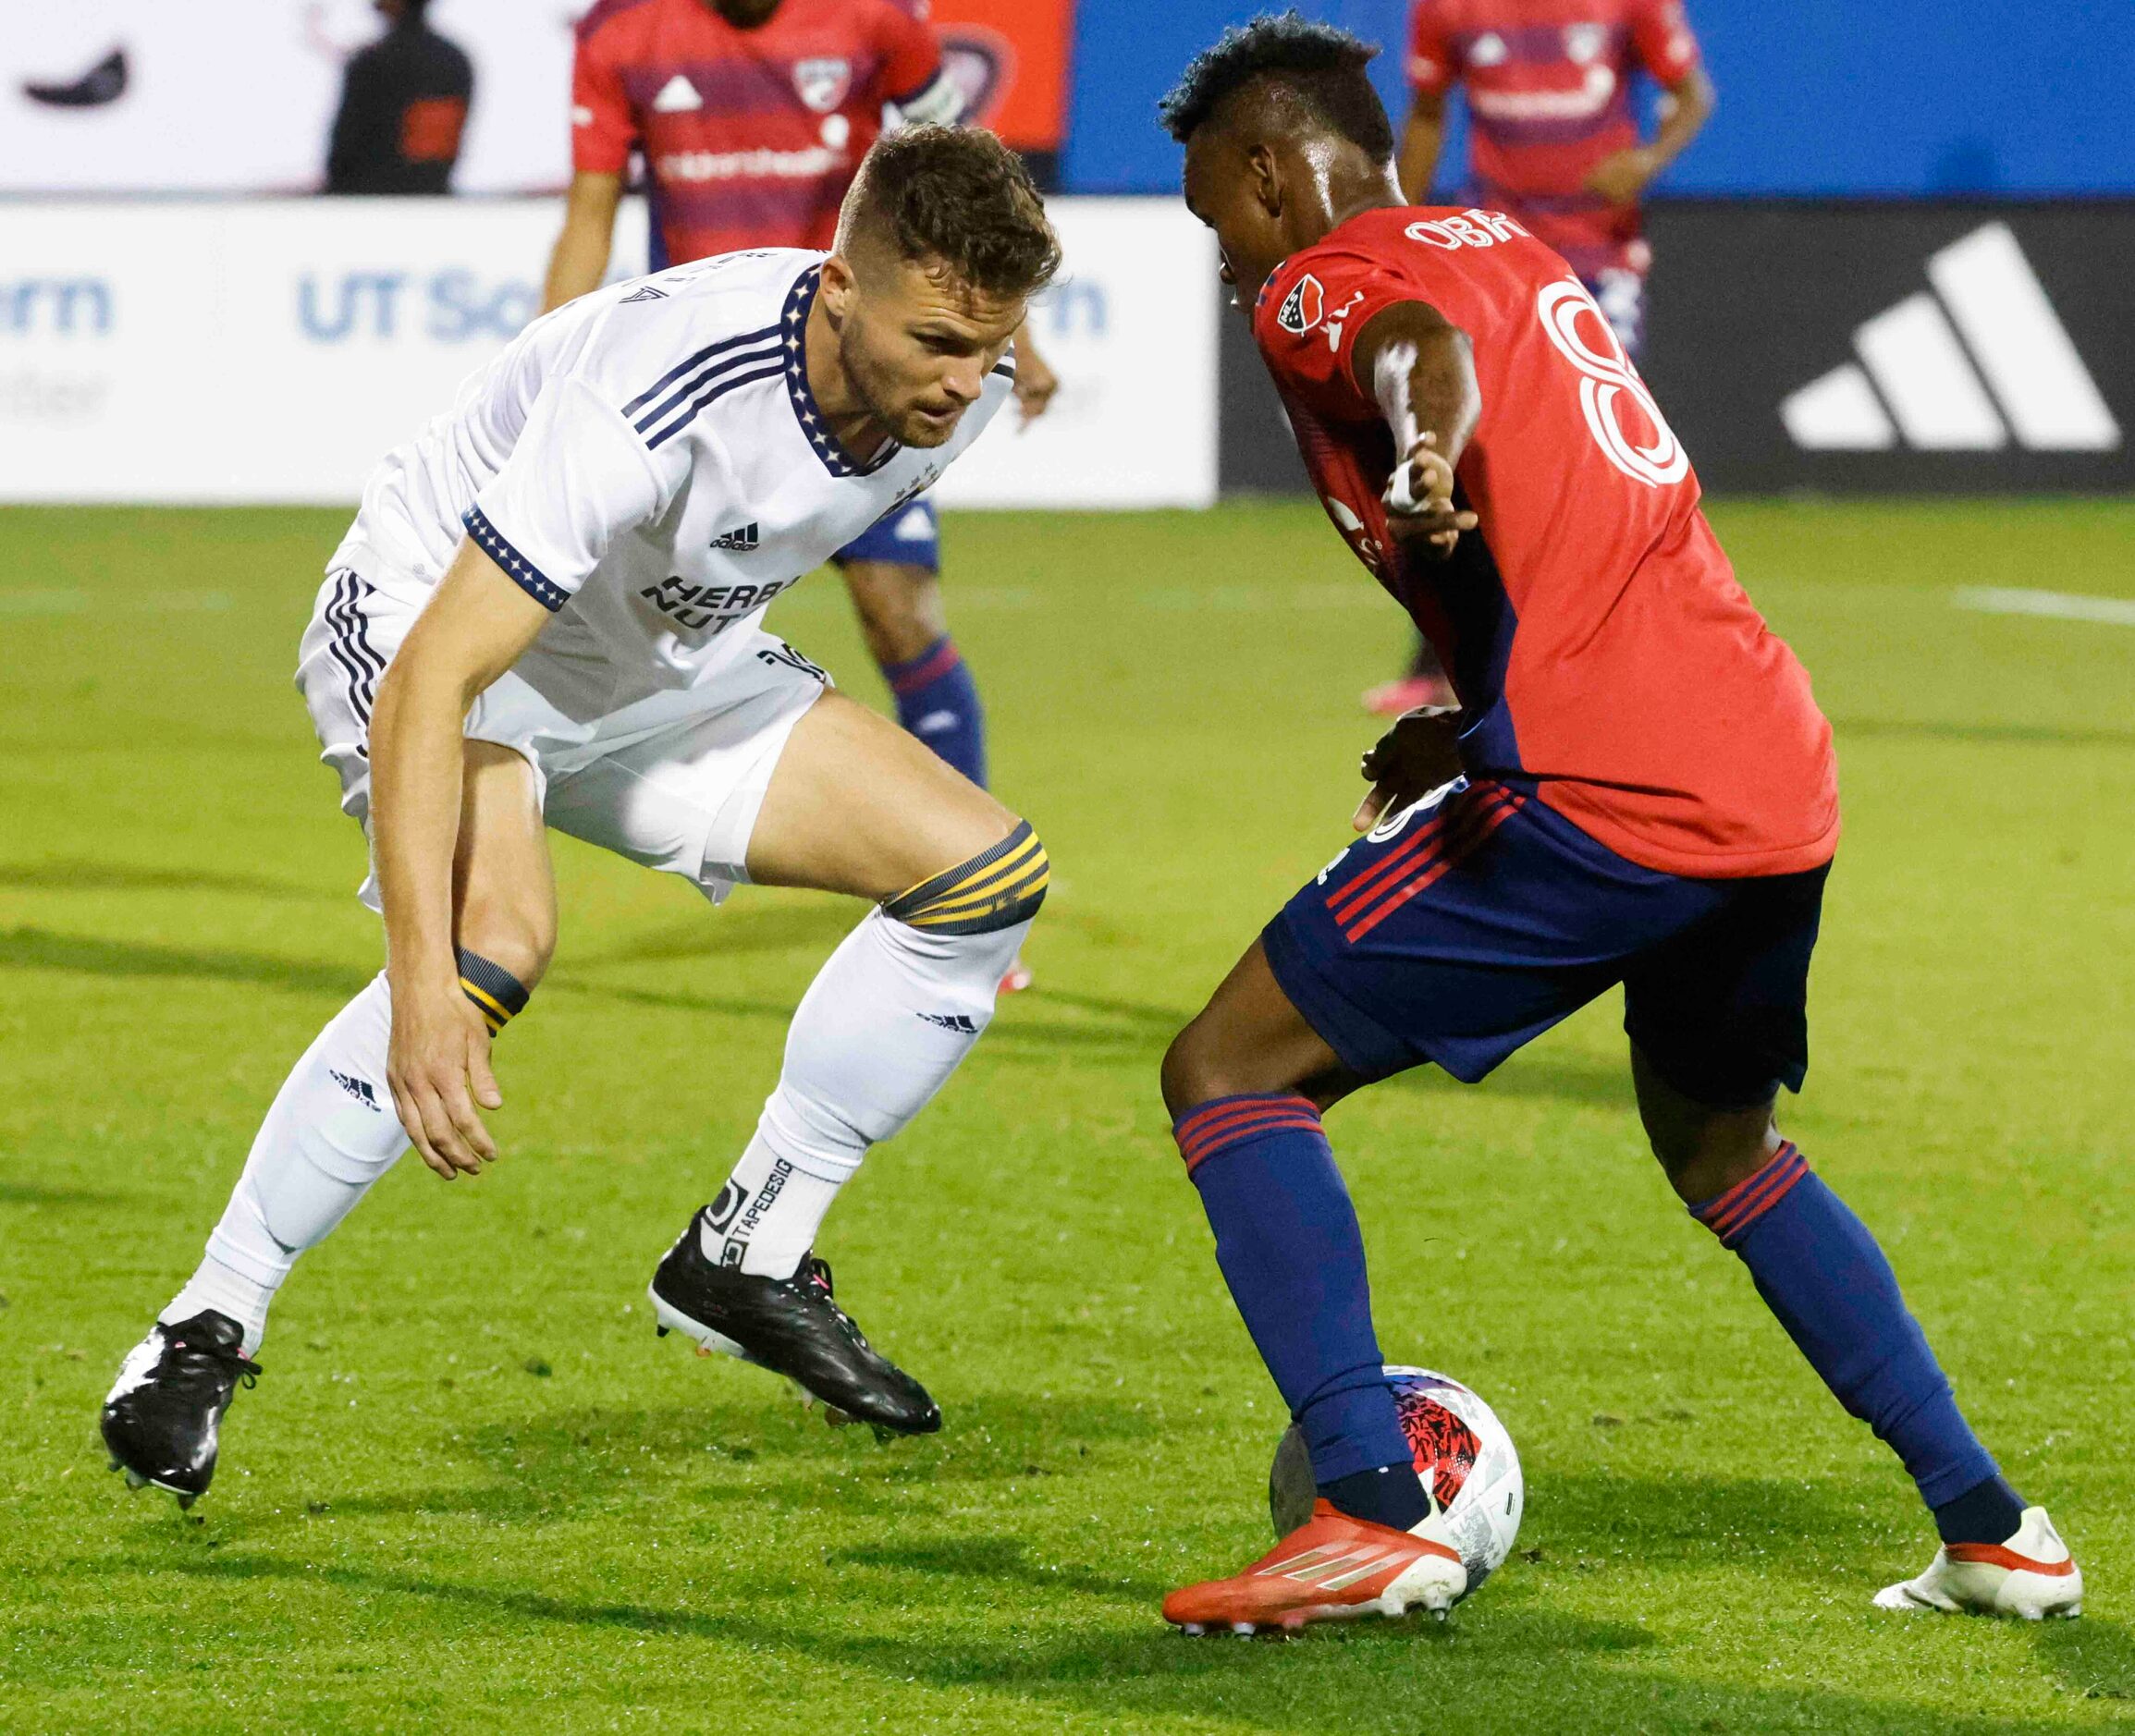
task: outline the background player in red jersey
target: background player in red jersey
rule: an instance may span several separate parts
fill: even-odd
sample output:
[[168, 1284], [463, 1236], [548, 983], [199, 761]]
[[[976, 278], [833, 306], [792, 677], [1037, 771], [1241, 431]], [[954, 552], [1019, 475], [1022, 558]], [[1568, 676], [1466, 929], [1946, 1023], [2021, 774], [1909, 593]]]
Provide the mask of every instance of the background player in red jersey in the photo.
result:
[[[573, 178], [546, 286], [545, 310], [598, 287], [607, 267], [615, 218], [633, 150], [644, 155], [651, 191], [655, 268], [752, 247], [830, 248], [843, 196], [867, 148], [882, 131], [887, 108], [903, 121], [955, 123], [963, 104], [920, 0], [600, 0], [579, 24], [573, 75]], [[836, 557], [902, 724], [975, 784], [987, 784], [983, 711], [974, 679], [949, 633], [939, 581], [939, 525], [933, 506], [923, 498], [902, 506]], [[1016, 401], [1026, 421], [1045, 411], [1058, 383], [1025, 330], [1017, 338]], [[1026, 986], [1029, 974], [1019, 960], [1003, 987]]]
[[[1415, 96], [1397, 157], [1401, 185], [1412, 202], [1428, 198], [1442, 149], [1447, 96], [1456, 82], [1466, 89], [1471, 128], [1468, 199], [1511, 214], [1565, 258], [1592, 293], [1629, 357], [1638, 360], [1644, 336], [1644, 283], [1650, 258], [1638, 205], [1649, 185], [1691, 142], [1712, 113], [1716, 95], [1678, 0], [1415, 0], [1406, 72]], [[1386, 715], [1445, 700], [1443, 678], [1425, 643], [1406, 677], [1367, 693], [1367, 708]], [[1653, 139], [1642, 142], [1631, 99], [1634, 77], [1642, 70], [1661, 86], [1660, 123]]]
[[1405, 718], [1368, 755], [1359, 840], [1289, 901], [1165, 1056], [1162, 1089], [1230, 1290], [1309, 1448], [1319, 1498], [1312, 1519], [1243, 1574], [1174, 1592], [1164, 1614], [1188, 1628], [1275, 1625], [1448, 1604], [1466, 1588], [1464, 1565], [1414, 1464], [1382, 1368], [1356, 1222], [1320, 1114], [1359, 1086], [1428, 1061], [1471, 1083], [1577, 1008], [1621, 984], [1636, 1098], [1650, 1145], [1679, 1197], [1746, 1264], [1761, 1296], [1834, 1395], [1897, 1452], [1933, 1513], [1944, 1545], [1928, 1571], [1879, 1595], [1883, 1607], [2075, 1614], [2082, 1581], [2043, 1509], [2025, 1507], [1968, 1426], [1876, 1241], [1774, 1125], [1778, 1090], [1799, 1088], [1807, 1068], [1806, 979], [1839, 822], [1831, 736], [1799, 664], [1752, 608], [1702, 514], [1689, 461], [1572, 266], [1500, 210], [1406, 207], [1394, 173], [1393, 131], [1364, 72], [1371, 49], [1293, 13], [1232, 31], [1189, 68], [1163, 111], [1185, 154], [1186, 202], [1215, 232], [1329, 515], [1361, 561], [1442, 652], [1462, 708]]

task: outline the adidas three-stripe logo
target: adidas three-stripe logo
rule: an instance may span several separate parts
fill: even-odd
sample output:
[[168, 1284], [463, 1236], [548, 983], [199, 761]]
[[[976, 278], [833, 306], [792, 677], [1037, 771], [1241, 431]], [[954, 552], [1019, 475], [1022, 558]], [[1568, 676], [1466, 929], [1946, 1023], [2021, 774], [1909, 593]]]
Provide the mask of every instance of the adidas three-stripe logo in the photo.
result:
[[750, 523], [715, 535], [710, 541], [709, 546], [715, 549], [740, 552], [755, 552], [760, 545], [760, 531], [758, 522]]
[[1997, 221], [1973, 231], [1932, 255], [1925, 268], [1931, 289], [1916, 293], [1860, 325], [1853, 336], [1858, 361], [1843, 364], [1789, 395], [1780, 406], [1781, 420], [1797, 446], [1809, 450], [1869, 451], [1905, 446], [1920, 450], [1992, 451], [2015, 443], [2030, 451], [2106, 451], [2119, 448], [2123, 434], [2008, 225]]

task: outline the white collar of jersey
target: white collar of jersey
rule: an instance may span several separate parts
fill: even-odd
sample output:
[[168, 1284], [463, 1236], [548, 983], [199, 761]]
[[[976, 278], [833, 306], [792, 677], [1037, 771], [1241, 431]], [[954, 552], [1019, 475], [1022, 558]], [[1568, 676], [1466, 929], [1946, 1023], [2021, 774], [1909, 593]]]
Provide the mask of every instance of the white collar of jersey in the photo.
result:
[[785, 375], [791, 401], [800, 426], [823, 465], [836, 477], [869, 476], [883, 467], [902, 449], [898, 442], [889, 439], [869, 461], [857, 463], [837, 440], [811, 389], [806, 373], [804, 340], [809, 314], [818, 287], [821, 268], [819, 263], [807, 267], [794, 282], [786, 300], [782, 315]]

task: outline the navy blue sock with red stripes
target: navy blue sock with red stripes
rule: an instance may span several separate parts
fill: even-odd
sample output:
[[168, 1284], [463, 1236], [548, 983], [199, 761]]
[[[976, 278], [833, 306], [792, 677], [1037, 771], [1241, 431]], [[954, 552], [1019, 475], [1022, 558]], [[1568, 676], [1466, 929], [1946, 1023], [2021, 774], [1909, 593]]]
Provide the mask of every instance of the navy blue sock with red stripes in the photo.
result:
[[[1313, 1104], [1300, 1095], [1225, 1096], [1202, 1104], [1175, 1122], [1174, 1134], [1215, 1233], [1217, 1257], [1232, 1295], [1287, 1406], [1306, 1435], [1319, 1491], [1351, 1516], [1407, 1530], [1429, 1510], [1383, 1369], [1372, 1318], [1363, 1247], [1355, 1211]], [[1408, 1474], [1376, 1474], [1393, 1466]]]
[[1935, 1516], [1944, 1542], [2004, 1543], [2018, 1529], [2023, 1506], [1961, 1415], [1948, 1382], [1901, 1294], [1894, 1271], [1871, 1234], [1788, 1143], [1759, 1171], [1721, 1195], [1689, 1207], [1745, 1263], [1761, 1295], [1834, 1397], [1896, 1452]]
[[986, 788], [987, 775], [984, 715], [974, 678], [951, 639], [945, 635], [907, 662], [880, 666], [894, 695], [899, 723], [974, 783]]

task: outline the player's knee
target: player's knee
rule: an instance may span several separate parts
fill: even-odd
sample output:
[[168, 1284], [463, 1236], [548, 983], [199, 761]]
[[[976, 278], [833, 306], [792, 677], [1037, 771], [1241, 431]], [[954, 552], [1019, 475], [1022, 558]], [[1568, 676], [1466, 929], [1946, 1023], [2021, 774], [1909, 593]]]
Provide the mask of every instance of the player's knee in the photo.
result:
[[1779, 1143], [1770, 1103], [1741, 1108], [1720, 1108], [1700, 1105], [1670, 1091], [1656, 1092], [1650, 1078], [1639, 1080], [1638, 1100], [1641, 1119], [1650, 1148], [1676, 1194], [1689, 1204], [1711, 1199], [1752, 1175], [1767, 1162]]
[[538, 984], [550, 963], [558, 938], [554, 900], [541, 892], [490, 888], [469, 893], [463, 901], [459, 927], [459, 944], [462, 949], [488, 960], [529, 993]]
[[1239, 1083], [1228, 1063], [1228, 1047], [1221, 1040], [1209, 1010], [1205, 1010], [1177, 1033], [1166, 1050], [1159, 1075], [1166, 1109], [1174, 1120], [1198, 1106], [1222, 1096], [1240, 1094], [1253, 1087]]
[[1042, 905], [1049, 884], [1049, 859], [1030, 823], [1019, 819], [1005, 837], [954, 866], [883, 902], [884, 915], [921, 932], [948, 935], [969, 935], [999, 933], [1030, 923]]

